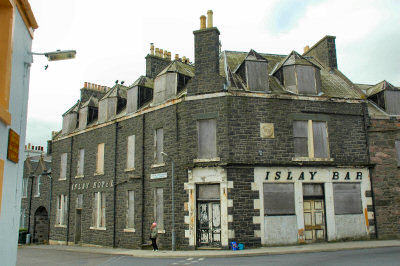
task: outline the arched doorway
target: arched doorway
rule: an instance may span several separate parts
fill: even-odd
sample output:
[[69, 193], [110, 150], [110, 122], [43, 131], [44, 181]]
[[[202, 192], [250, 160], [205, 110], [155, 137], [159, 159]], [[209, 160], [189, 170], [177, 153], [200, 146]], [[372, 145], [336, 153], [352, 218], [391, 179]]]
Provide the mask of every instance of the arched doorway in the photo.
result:
[[42, 206], [40, 206], [36, 211], [34, 215], [34, 229], [32, 242], [35, 243], [43, 244], [44, 243], [48, 243], [48, 239], [49, 235], [48, 233], [49, 225], [48, 211]]

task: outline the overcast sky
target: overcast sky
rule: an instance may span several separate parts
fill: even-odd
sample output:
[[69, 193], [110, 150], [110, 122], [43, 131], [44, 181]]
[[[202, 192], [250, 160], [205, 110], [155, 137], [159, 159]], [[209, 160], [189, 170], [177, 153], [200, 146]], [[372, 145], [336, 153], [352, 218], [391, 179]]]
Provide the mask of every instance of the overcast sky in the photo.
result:
[[400, 87], [400, 0], [292, 0], [230, 1], [205, 0], [195, 1], [179, 1], [67, 0], [29, 0], [39, 26], [35, 32], [32, 51], [37, 52], [46, 52], [58, 49], [77, 49], [77, 59], [48, 63], [45, 57], [35, 56], [31, 71], [26, 144], [46, 146], [46, 141], [51, 138], [51, 131], [61, 130], [62, 124], [62, 114], [66, 111], [79, 99], [80, 91], [85, 81], [111, 87], [116, 80], [123, 80], [128, 86], [145, 73], [145, 57], [149, 52], [149, 43], [154, 42], [155, 46], [179, 55], [188, 57], [194, 62], [194, 42], [193, 31], [199, 29], [199, 17], [212, 8], [214, 15], [214, 26], [218, 27], [223, 50], [246, 51], [252, 49], [262, 53], [287, 54], [294, 50], [302, 54], [304, 46], [314, 44], [326, 35], [336, 36], [338, 68], [355, 83], [375, 84], [385, 79]]

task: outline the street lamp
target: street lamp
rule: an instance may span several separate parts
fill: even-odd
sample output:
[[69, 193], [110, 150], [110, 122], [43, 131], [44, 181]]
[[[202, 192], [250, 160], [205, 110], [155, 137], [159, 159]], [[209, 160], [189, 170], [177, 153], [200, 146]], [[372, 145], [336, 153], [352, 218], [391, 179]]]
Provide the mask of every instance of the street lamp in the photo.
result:
[[76, 56], [76, 50], [57, 50], [53, 52], [39, 53], [31, 52], [32, 55], [43, 55], [47, 57], [48, 61], [56, 61], [63, 60], [74, 59]]
[[172, 172], [171, 175], [171, 185], [172, 207], [172, 251], [175, 251], [176, 249], [176, 245], [175, 226], [175, 211], [174, 192], [174, 160], [170, 157], [164, 152], [161, 152], [162, 155], [168, 157], [171, 161]]

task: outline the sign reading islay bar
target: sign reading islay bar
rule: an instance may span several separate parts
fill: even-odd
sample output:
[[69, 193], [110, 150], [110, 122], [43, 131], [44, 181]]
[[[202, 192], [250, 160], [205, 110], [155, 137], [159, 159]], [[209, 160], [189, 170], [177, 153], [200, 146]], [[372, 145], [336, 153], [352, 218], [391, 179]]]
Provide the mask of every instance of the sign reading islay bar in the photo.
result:
[[18, 163], [19, 159], [19, 141], [20, 137], [16, 132], [11, 129], [9, 129], [8, 148], [7, 156], [8, 160], [9, 160], [15, 163]]

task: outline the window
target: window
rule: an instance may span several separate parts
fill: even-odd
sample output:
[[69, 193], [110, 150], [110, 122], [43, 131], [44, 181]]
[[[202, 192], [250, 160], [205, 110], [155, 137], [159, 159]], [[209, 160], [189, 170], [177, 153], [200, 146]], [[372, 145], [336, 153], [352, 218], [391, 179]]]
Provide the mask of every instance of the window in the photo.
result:
[[19, 228], [25, 228], [25, 217], [26, 217], [25, 215], [26, 209], [21, 209], [20, 216], [20, 224]]
[[56, 218], [56, 225], [63, 226], [67, 225], [66, 224], [68, 208], [68, 196], [60, 194], [57, 198]]
[[84, 157], [85, 151], [84, 149], [80, 149], [79, 152], [78, 156], [77, 173], [77, 177], [83, 177], [84, 175]]
[[278, 183], [265, 183], [263, 187], [264, 189], [264, 214], [272, 216], [275, 215], [295, 215], [294, 185], [293, 183], [288, 184], [282, 183], [276, 184]]
[[134, 191], [128, 191], [127, 206], [127, 223], [126, 228], [133, 229], [134, 227]]
[[78, 209], [82, 209], [83, 207], [83, 194], [78, 194], [76, 200], [76, 204], [75, 208]]
[[34, 176], [33, 181], [33, 188], [34, 194], [32, 194], [36, 197], [39, 197], [40, 195], [40, 189], [41, 179], [41, 175], [37, 176]]
[[126, 168], [129, 169], [134, 169], [135, 167], [135, 135], [132, 135], [128, 137], [127, 150], [127, 163]]
[[27, 197], [28, 183], [28, 177], [23, 177], [22, 192], [22, 197]]
[[63, 153], [61, 156], [60, 171], [60, 178], [58, 179], [62, 180], [66, 180], [67, 163], [67, 153]]
[[396, 140], [395, 143], [396, 152], [397, 156], [397, 166], [400, 167], [400, 140]]
[[294, 143], [294, 147], [295, 157], [321, 158], [329, 158], [329, 151], [328, 142], [327, 127], [326, 122], [322, 121], [302, 120], [300, 121], [294, 121], [293, 128]]
[[105, 229], [106, 225], [105, 218], [106, 198], [106, 195], [102, 192], [96, 192], [94, 193], [93, 210], [93, 228], [100, 229], [98, 228]]
[[103, 174], [104, 172], [104, 143], [99, 143], [97, 147], [97, 152], [96, 169], [96, 174]]
[[210, 159], [215, 158], [217, 157], [216, 138], [216, 120], [214, 119], [209, 119], [205, 120], [198, 120], [197, 124], [198, 134], [198, 158], [203, 159]]
[[336, 215], [353, 214], [362, 214], [361, 192], [360, 183], [333, 183], [334, 205], [335, 213]]
[[164, 226], [163, 225], [163, 189], [161, 188], [155, 188], [154, 191], [154, 213], [155, 217], [154, 218], [157, 224], [159, 230], [163, 230]]
[[159, 164], [163, 163], [163, 157], [161, 153], [163, 152], [163, 138], [164, 140], [163, 128], [158, 128], [160, 129], [155, 130], [154, 141], [154, 147], [155, 145], [154, 153], [155, 163]]

